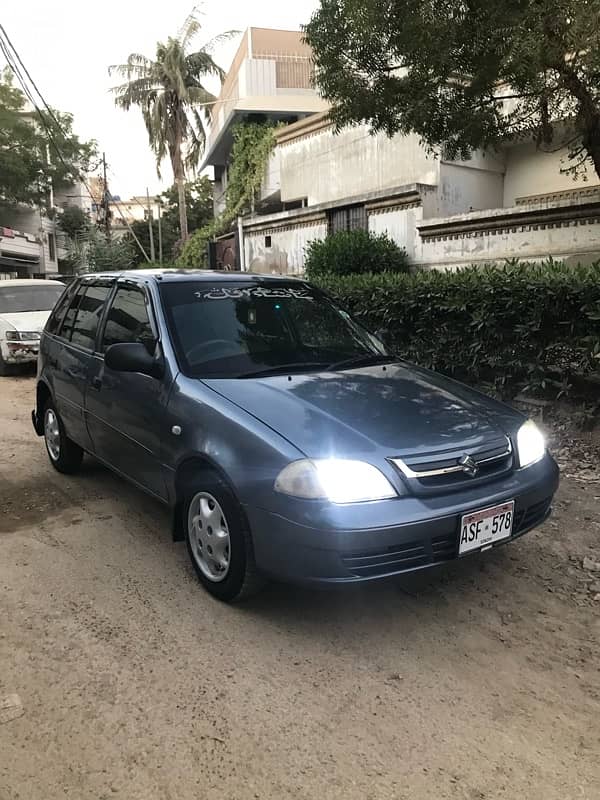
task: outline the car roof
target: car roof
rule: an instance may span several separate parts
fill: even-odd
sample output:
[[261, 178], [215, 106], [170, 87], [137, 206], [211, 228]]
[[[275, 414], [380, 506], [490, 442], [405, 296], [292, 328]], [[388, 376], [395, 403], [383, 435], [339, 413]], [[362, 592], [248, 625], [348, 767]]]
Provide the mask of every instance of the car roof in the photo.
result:
[[0, 288], [7, 286], [21, 286], [44, 285], [52, 285], [64, 288], [65, 284], [59, 281], [40, 279], [9, 279], [4, 281], [0, 281]]
[[93, 279], [102, 278], [124, 278], [134, 280], [153, 279], [160, 282], [177, 282], [195, 280], [213, 283], [218, 282], [237, 282], [241, 280], [254, 282], [281, 281], [298, 281], [298, 277], [292, 276], [263, 274], [244, 272], [177, 269], [140, 269], [138, 270], [127, 270], [118, 272], [89, 273], [81, 277]]

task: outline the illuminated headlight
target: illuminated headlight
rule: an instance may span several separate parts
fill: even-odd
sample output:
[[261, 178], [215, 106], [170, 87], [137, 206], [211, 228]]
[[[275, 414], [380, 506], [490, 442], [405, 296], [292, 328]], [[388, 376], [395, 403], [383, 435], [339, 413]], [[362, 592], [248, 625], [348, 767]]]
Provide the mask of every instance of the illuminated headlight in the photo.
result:
[[546, 450], [545, 438], [533, 420], [529, 420], [520, 427], [517, 436], [517, 445], [520, 467], [526, 467], [535, 463], [544, 457]]
[[398, 495], [385, 476], [375, 467], [365, 462], [341, 459], [324, 459], [310, 460], [306, 459], [293, 462], [282, 470], [276, 480], [274, 488], [278, 492], [300, 498], [313, 499], [325, 499], [338, 504], [362, 502], [392, 498]]

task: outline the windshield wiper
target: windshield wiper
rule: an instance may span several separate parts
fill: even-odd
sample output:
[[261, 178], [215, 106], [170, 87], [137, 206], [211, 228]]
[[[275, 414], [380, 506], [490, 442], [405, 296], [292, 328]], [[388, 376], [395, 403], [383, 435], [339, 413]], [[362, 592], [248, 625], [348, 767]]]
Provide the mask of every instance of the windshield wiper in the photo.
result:
[[265, 377], [281, 374], [285, 374], [289, 372], [296, 372], [307, 369], [313, 370], [316, 369], [324, 369], [328, 367], [328, 362], [297, 362], [269, 367], [241, 374], [237, 376], [238, 378]]
[[380, 364], [390, 363], [398, 361], [397, 357], [381, 354], [363, 354], [332, 363], [328, 367], [328, 371], [336, 371], [342, 369], [351, 367], [368, 366]]

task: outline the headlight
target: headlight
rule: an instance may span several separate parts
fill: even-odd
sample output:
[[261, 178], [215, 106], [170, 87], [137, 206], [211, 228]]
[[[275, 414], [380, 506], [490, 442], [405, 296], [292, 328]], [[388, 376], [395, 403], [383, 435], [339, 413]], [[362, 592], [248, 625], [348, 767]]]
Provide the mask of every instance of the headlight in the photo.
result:
[[546, 450], [545, 438], [533, 420], [529, 420], [520, 427], [517, 436], [517, 445], [520, 467], [526, 467], [540, 460], [544, 457]]
[[385, 476], [375, 467], [365, 462], [341, 459], [321, 459], [311, 460], [305, 459], [291, 463], [281, 471], [275, 482], [274, 487], [276, 491], [296, 497], [310, 499], [327, 499], [332, 502], [342, 504], [386, 499], [396, 497], [397, 493]]
[[7, 341], [40, 341], [40, 333], [36, 331], [24, 331], [10, 330], [6, 332], [6, 337]]

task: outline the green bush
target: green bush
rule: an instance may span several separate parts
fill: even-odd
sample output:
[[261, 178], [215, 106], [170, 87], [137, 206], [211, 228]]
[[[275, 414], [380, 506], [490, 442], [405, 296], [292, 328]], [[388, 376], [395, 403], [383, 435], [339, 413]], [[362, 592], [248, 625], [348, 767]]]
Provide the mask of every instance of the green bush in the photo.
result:
[[315, 281], [372, 330], [387, 328], [393, 349], [408, 360], [474, 384], [492, 386], [506, 397], [524, 388], [556, 395], [568, 391], [574, 379], [600, 370], [600, 263], [590, 266], [567, 267], [559, 263], [548, 262], [540, 265], [526, 264], [464, 269], [455, 272], [422, 271], [411, 274], [321, 276]]
[[325, 239], [311, 241], [306, 247], [305, 269], [308, 277], [312, 278], [330, 273], [338, 275], [349, 275], [369, 273], [400, 272], [408, 271], [408, 259], [405, 251], [399, 247], [385, 234], [376, 234], [363, 230], [338, 231]]

